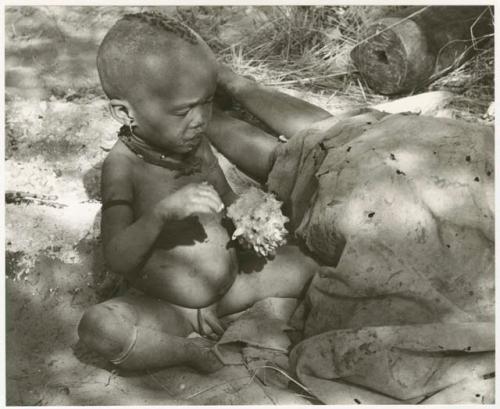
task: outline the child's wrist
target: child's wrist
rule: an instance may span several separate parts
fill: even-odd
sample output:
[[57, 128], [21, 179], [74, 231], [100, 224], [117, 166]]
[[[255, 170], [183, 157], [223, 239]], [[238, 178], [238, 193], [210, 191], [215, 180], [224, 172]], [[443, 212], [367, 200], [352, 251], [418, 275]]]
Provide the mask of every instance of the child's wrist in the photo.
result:
[[164, 209], [163, 211], [158, 208], [158, 206], [155, 206], [152, 211], [150, 216], [151, 216], [153, 223], [157, 224], [158, 225], [163, 225], [167, 219], [169, 217], [166, 217]]
[[246, 88], [249, 84], [250, 80], [236, 73], [230, 68], [227, 65], [221, 64], [219, 68], [218, 77], [218, 85], [220, 86], [232, 95], [236, 94], [240, 92]]

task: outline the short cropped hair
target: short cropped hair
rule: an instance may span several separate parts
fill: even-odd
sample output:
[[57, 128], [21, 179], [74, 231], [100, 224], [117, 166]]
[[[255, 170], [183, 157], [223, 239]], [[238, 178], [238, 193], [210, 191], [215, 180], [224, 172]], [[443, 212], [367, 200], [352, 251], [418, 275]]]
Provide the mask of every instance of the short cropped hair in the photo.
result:
[[147, 53], [153, 53], [158, 50], [165, 51], [165, 44], [171, 45], [170, 49], [175, 49], [175, 43], [180, 40], [192, 45], [203, 43], [202, 38], [186, 25], [173, 18], [157, 12], [143, 12], [132, 14], [126, 14], [115, 23], [105, 36], [99, 48], [97, 58], [97, 67], [102, 86], [105, 93], [109, 98], [125, 98], [127, 93], [128, 83], [133, 80], [133, 65], [137, 62], [137, 58], [141, 58]]
[[158, 12], [140, 12], [142, 13], [128, 14], [124, 15], [120, 21], [125, 21], [155, 28], [163, 29], [166, 32], [173, 34], [187, 41], [192, 44], [198, 44], [198, 39], [194, 31], [184, 24], [175, 19]]

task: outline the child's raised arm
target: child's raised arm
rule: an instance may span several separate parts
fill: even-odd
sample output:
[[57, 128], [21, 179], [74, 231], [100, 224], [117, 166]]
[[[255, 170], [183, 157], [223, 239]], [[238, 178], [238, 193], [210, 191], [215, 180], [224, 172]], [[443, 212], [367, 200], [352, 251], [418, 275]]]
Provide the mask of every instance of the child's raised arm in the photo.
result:
[[318, 122], [331, 117], [330, 113], [315, 105], [272, 88], [261, 85], [254, 81], [234, 73], [231, 69], [223, 64], [219, 64], [218, 71], [218, 85], [235, 99], [247, 110], [265, 123], [276, 132], [283, 135], [288, 139], [300, 131], [308, 128]]
[[265, 182], [273, 163], [274, 153], [274, 149], [279, 143], [277, 139], [258, 128], [246, 122], [234, 118], [215, 108], [207, 130], [207, 135], [214, 146], [224, 155], [240, 169], [248, 175], [261, 182]]

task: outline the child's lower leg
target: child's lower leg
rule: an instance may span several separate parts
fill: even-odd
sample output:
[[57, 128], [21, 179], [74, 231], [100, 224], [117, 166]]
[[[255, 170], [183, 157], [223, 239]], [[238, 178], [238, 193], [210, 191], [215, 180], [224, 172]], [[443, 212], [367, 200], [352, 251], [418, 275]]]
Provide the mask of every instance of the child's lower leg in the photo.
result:
[[120, 367], [129, 370], [142, 370], [150, 368], [159, 368], [178, 365], [186, 365], [195, 367], [203, 371], [212, 371], [220, 368], [221, 364], [210, 349], [213, 343], [202, 338], [185, 338], [189, 333], [193, 331], [193, 327], [189, 320], [173, 307], [154, 299], [141, 296], [124, 296], [94, 306], [88, 309], [83, 316], [78, 327], [78, 333], [80, 338], [88, 347]]
[[122, 355], [110, 360], [115, 364], [120, 367], [127, 370], [141, 370], [182, 365], [186, 365], [205, 372], [212, 372], [222, 367], [222, 364], [211, 350], [213, 344], [209, 341], [203, 338], [187, 338], [179, 337], [153, 330], [146, 327], [135, 327], [130, 345], [130, 349], [124, 351]]
[[250, 112], [265, 123], [275, 131], [289, 138], [299, 131], [307, 128], [316, 122], [323, 120], [331, 116], [328, 112], [314, 105], [302, 100], [258, 84], [256, 82], [243, 77], [236, 74], [227, 67], [220, 65], [219, 72], [218, 84], [224, 89]]

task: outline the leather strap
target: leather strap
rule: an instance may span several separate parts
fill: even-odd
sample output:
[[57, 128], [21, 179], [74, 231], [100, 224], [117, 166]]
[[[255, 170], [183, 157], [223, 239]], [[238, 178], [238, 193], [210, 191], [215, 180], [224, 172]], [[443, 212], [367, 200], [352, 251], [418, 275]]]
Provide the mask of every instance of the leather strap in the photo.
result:
[[119, 129], [118, 137], [137, 157], [151, 164], [173, 170], [178, 170], [180, 175], [189, 175], [201, 171], [201, 158], [196, 156], [196, 151], [184, 155], [180, 155], [180, 158], [173, 157], [171, 153], [159, 150], [153, 147], [135, 135], [130, 129], [130, 127], [124, 125]]
[[127, 200], [117, 199], [116, 200], [112, 200], [108, 201], [107, 202], [102, 204], [102, 209], [103, 211], [111, 207], [119, 205], [124, 205], [128, 206], [132, 208], [133, 206], [131, 202]]

